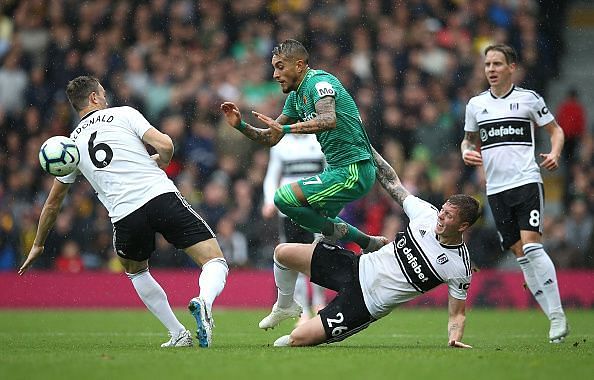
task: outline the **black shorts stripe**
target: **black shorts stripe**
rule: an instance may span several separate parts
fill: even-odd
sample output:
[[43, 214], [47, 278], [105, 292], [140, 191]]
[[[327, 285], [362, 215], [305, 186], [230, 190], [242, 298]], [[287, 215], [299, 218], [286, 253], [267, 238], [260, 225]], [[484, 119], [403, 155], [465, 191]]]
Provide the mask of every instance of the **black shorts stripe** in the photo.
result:
[[192, 213], [201, 223], [205, 224], [204, 225], [213, 236], [213, 237], [216, 235], [205, 220], [195, 211], [183, 196], [179, 192], [175, 192], [175, 194], [182, 203], [190, 213]]

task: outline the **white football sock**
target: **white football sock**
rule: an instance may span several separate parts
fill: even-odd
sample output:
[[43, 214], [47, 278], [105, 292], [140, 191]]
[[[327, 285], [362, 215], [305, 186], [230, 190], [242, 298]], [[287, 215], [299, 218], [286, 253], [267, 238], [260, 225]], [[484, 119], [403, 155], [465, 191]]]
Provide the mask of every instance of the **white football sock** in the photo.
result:
[[309, 279], [303, 274], [299, 272], [296, 282], [294, 293], [294, 298], [303, 308], [304, 313], [309, 317], [309, 310], [311, 306], [309, 303], [308, 289], [308, 285]]
[[539, 282], [535, 274], [533, 265], [530, 261], [528, 257], [524, 256], [522, 257], [518, 257], [517, 260], [523, 273], [526, 284], [531, 292], [538, 303], [540, 307], [547, 317], [549, 317], [549, 309], [548, 304], [543, 291], [541, 287], [539, 286]]
[[182, 331], [185, 331], [185, 327], [180, 323], [174, 314], [168, 302], [166, 294], [162, 288], [151, 275], [147, 268], [146, 270], [135, 274], [126, 273], [130, 279], [136, 291], [140, 298], [146, 306], [161, 322], [168, 330], [171, 334], [177, 334]]
[[208, 309], [211, 310], [215, 299], [222, 291], [226, 283], [226, 279], [229, 271], [225, 258], [214, 258], [202, 265], [202, 271], [199, 277], [200, 296], [204, 301]]
[[323, 306], [327, 305], [326, 304], [326, 297], [325, 292], [327, 290], [323, 287], [319, 285], [312, 283], [312, 305], [316, 307]]
[[275, 257], [274, 262], [274, 275], [277, 288], [277, 306], [283, 308], [288, 308], [292, 303], [294, 299], [295, 288], [298, 272], [285, 267], [277, 262]]
[[547, 315], [550, 319], [552, 313], [563, 313], [563, 310], [561, 302], [555, 268], [553, 263], [541, 244], [535, 243], [531, 243], [523, 246], [523, 250], [525, 255], [530, 261], [534, 270], [535, 275], [547, 301], [548, 307], [548, 311]]

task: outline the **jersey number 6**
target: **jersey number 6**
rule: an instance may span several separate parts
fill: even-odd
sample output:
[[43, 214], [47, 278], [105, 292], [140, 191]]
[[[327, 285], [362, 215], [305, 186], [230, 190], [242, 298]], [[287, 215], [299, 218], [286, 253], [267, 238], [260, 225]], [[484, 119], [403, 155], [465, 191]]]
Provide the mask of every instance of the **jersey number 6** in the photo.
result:
[[[93, 132], [88, 142], [88, 149], [90, 158], [93, 164], [98, 168], [103, 168], [107, 166], [111, 161], [113, 157], [113, 150], [105, 143], [100, 143], [94, 146], [94, 142], [98, 132]], [[104, 158], [101, 160], [97, 158], [97, 153], [101, 151], [104, 152]]]

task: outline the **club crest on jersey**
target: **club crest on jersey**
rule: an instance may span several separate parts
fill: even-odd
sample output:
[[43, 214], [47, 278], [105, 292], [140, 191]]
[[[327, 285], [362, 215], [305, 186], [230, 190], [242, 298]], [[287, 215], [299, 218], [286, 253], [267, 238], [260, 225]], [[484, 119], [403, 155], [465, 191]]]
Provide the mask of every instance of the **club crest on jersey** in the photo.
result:
[[442, 253], [442, 254], [438, 256], [436, 260], [438, 264], [442, 265], [448, 262], [449, 260], [446, 254], [444, 253]]
[[306, 95], [303, 95], [303, 100], [304, 104], [308, 104], [307, 103], [308, 100]]
[[514, 111], [519, 109], [519, 103], [510, 103], [510, 105], [509, 106], [511, 111]]

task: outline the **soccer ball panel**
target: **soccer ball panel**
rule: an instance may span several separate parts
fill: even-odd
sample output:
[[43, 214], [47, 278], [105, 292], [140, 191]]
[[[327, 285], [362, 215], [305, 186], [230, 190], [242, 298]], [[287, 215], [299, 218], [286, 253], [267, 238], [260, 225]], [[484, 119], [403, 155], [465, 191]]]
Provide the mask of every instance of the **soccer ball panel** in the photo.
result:
[[45, 141], [41, 146], [39, 154], [39, 158], [40, 164], [43, 170], [54, 176], [64, 176], [70, 174], [76, 169], [80, 159], [79, 152], [73, 140], [64, 136], [54, 136]]

